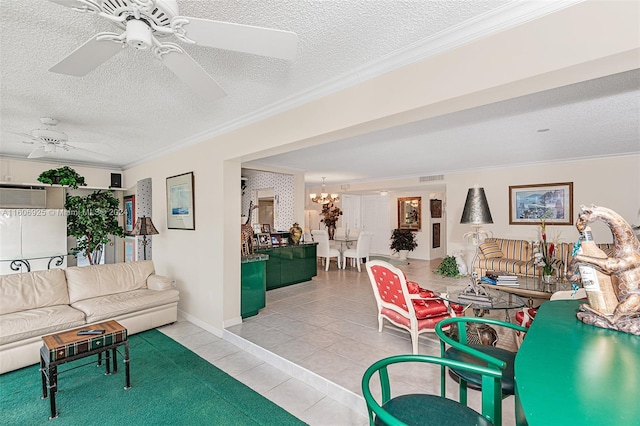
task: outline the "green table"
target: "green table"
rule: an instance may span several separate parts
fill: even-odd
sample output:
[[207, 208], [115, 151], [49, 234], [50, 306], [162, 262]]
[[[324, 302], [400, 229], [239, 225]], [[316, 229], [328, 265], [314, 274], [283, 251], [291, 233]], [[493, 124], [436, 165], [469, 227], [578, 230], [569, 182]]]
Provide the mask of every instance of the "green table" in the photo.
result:
[[616, 331], [603, 329], [582, 323], [575, 316], [581, 301], [559, 300], [542, 304], [516, 357], [515, 364], [516, 390], [520, 398], [525, 416], [530, 426], [543, 425], [613, 425], [640, 425], [640, 337]]

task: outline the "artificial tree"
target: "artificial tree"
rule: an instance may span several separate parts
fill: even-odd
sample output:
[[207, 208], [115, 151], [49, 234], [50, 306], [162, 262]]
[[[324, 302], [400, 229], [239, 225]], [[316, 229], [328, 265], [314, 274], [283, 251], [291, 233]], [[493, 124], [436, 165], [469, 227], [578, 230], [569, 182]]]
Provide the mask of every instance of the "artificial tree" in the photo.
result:
[[103, 245], [110, 242], [109, 235], [125, 238], [125, 232], [118, 223], [118, 217], [120, 213], [119, 200], [113, 196], [113, 191], [105, 191], [99, 190], [85, 196], [74, 196], [67, 194], [65, 205], [68, 214], [67, 219], [67, 235], [77, 237], [77, 247], [70, 250], [75, 254], [82, 252], [92, 265], [100, 259]]

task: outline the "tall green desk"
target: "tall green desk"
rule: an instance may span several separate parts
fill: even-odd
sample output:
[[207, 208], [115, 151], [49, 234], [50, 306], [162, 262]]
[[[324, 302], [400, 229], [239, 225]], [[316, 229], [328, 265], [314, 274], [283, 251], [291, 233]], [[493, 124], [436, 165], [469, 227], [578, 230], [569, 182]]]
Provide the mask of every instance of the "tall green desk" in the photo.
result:
[[529, 425], [578, 425], [619, 426], [640, 424], [640, 337], [628, 334], [587, 325], [578, 320], [575, 315], [581, 302], [572, 300], [560, 300], [544, 303], [540, 308], [516, 356], [515, 365], [516, 391], [520, 398], [523, 410]]

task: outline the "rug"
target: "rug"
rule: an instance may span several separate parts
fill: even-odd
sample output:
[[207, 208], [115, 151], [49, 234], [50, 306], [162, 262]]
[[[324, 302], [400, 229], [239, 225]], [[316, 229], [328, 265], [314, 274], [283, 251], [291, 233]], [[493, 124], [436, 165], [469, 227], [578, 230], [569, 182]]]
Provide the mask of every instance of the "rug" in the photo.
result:
[[[95, 424], [170, 425], [304, 425], [305, 423], [157, 330], [151, 330], [130, 337], [131, 369], [131, 389], [124, 390], [124, 367], [120, 356], [118, 373], [105, 377], [103, 367], [88, 365], [60, 373], [58, 380], [59, 389], [56, 399], [59, 418], [49, 421], [49, 400], [41, 400], [41, 382], [38, 364], [0, 375], [0, 424], [5, 425], [91, 425]], [[87, 358], [59, 366], [60, 371], [85, 364], [92, 358]]]
[[379, 260], [387, 262], [395, 266], [398, 266], [409, 265], [409, 261], [400, 260], [396, 258], [389, 256], [371, 255], [369, 260]]

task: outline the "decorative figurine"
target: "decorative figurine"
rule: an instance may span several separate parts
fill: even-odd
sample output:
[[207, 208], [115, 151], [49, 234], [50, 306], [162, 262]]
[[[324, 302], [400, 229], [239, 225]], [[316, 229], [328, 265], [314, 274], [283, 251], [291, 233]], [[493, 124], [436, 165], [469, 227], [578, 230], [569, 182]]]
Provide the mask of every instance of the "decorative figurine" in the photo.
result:
[[253, 206], [253, 201], [251, 201], [249, 206], [249, 210], [247, 219], [245, 223], [241, 225], [241, 256], [248, 256], [254, 253], [253, 239], [254, 233], [253, 229], [251, 225], [251, 219], [252, 211], [259, 206]]
[[613, 287], [618, 303], [612, 315], [605, 315], [587, 304], [581, 305], [581, 310], [577, 315], [579, 319], [585, 323], [600, 327], [613, 329], [640, 336], [640, 243], [631, 226], [617, 213], [607, 208], [593, 205], [590, 207], [582, 206], [576, 225], [578, 231], [582, 233], [589, 222], [600, 220], [606, 224], [612, 232], [614, 248], [610, 257], [601, 258], [578, 254], [572, 259], [569, 270], [574, 271], [572, 281], [579, 279], [578, 266], [583, 265], [591, 266], [602, 272], [611, 276]]

